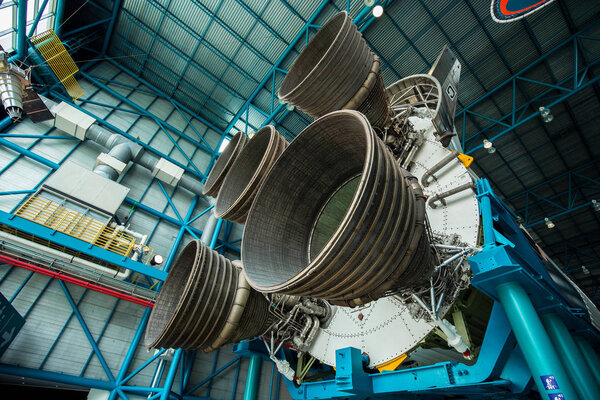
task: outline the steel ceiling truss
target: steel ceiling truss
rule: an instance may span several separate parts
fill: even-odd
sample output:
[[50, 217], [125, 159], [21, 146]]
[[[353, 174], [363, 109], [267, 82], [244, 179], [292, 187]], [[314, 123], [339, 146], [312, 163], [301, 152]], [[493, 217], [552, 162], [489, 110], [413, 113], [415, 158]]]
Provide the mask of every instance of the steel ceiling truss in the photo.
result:
[[[590, 58], [583, 50], [585, 41], [595, 41], [600, 40], [600, 36], [590, 32], [598, 27], [599, 22], [595, 21], [582, 29], [563, 42], [541, 56], [531, 64], [512, 76], [477, 100], [461, 110], [456, 116], [457, 126], [462, 126], [461, 134], [463, 147], [467, 154], [472, 154], [483, 147], [482, 140], [486, 138], [493, 142], [540, 115], [539, 105], [549, 109], [587, 88], [597, 84], [600, 77], [593, 74], [593, 68], [600, 64], [600, 57]], [[550, 79], [535, 79], [527, 75], [536, 67], [560, 57], [565, 53], [574, 55], [571, 59], [571, 75], [557, 82]], [[508, 113], [497, 108], [488, 112], [477, 112], [485, 102], [494, 101], [494, 96], [507, 90], [511, 93], [512, 101]], [[522, 83], [532, 84], [539, 87], [541, 92], [530, 99], [519, 87]], [[467, 123], [468, 121], [480, 127], [476, 132], [468, 132]], [[519, 98], [527, 98], [525, 102], [520, 103]]]
[[[597, 177], [595, 167], [599, 160], [594, 160], [576, 168], [560, 174], [505, 199], [512, 204], [521, 204], [516, 210], [515, 215], [522, 220], [523, 226], [532, 227], [545, 223], [545, 218], [552, 220], [588, 207], [592, 209], [592, 200], [600, 199], [600, 181]], [[565, 188], [557, 192], [553, 191], [553, 187]], [[551, 195], [546, 194], [552, 191]]]

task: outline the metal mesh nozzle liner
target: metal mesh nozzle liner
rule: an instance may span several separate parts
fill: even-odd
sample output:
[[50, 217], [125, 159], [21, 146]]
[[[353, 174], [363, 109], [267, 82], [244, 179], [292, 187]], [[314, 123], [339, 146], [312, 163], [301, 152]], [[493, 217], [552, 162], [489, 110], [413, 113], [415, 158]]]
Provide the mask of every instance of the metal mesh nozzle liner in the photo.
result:
[[383, 128], [390, 120], [391, 113], [380, 74], [380, 62], [376, 55], [372, 52], [346, 11], [342, 11], [331, 18], [309, 42], [294, 62], [282, 83], [278, 94], [280, 98], [316, 118], [336, 110], [347, 109], [355, 109], [365, 114], [373, 126]]
[[196, 349], [206, 352], [212, 351], [224, 344], [260, 335], [267, 329], [271, 322], [267, 301], [264, 296], [249, 287], [240, 269], [234, 267], [228, 259], [207, 247], [199, 241], [194, 240], [185, 247], [169, 273], [150, 316], [144, 338], [145, 345], [150, 348], [173, 348]]
[[413, 286], [428, 280], [433, 268], [430, 249], [424, 226], [425, 202], [415, 180], [398, 167], [391, 153], [374, 132], [365, 116], [357, 111], [335, 111], [317, 120], [298, 135], [276, 162], [256, 197], [247, 219], [242, 246], [242, 261], [250, 284], [260, 292], [290, 294], [325, 299], [336, 304], [354, 306], [379, 298], [389, 291]]
[[228, 172], [248, 140], [244, 133], [238, 132], [230, 141], [216, 161], [209, 174], [205, 182], [203, 193], [208, 196], [216, 197], [225, 178]]
[[221, 186], [214, 209], [216, 216], [233, 222], [244, 223], [255, 196], [265, 178], [269, 172], [273, 164], [288, 145], [287, 141], [281, 136], [273, 126], [268, 125], [259, 130], [247, 143], [235, 159]]

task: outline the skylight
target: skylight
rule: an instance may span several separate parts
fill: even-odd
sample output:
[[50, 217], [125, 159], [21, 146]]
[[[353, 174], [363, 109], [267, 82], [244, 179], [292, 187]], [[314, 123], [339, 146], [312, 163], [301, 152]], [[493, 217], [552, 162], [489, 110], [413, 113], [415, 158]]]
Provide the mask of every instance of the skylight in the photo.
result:
[[[16, 49], [17, 15], [18, 4], [17, 0], [4, 0], [0, 6], [0, 44], [6, 51], [10, 52]], [[56, 7], [56, 0], [49, 0], [46, 5], [41, 15], [34, 34], [40, 33], [53, 27]], [[40, 7], [44, 4], [44, 0], [28, 0], [27, 9], [27, 34], [28, 34], [40, 10]]]

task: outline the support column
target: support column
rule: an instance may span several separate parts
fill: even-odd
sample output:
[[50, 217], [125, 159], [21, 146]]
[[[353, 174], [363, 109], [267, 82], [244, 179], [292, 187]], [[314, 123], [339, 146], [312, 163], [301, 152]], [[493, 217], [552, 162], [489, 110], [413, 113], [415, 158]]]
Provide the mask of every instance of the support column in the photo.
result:
[[27, 26], [27, 0], [19, 0], [17, 8], [17, 56], [19, 60], [23, 60], [26, 58], [28, 49], [26, 32]]
[[547, 333], [544, 328], [540, 319], [533, 306], [531, 300], [521, 285], [515, 282], [500, 284], [496, 289], [499, 299], [505, 310], [506, 314], [540, 394], [543, 399], [561, 399], [557, 394], [562, 394], [565, 400], [579, 399], [567, 374], [564, 369]]
[[574, 338], [575, 342], [584, 358], [588, 367], [595, 379], [597, 384], [600, 385], [600, 361], [597, 354], [587, 340], [582, 337], [578, 336]]
[[582, 400], [596, 400], [600, 394], [600, 386], [598, 386], [582, 355], [576, 345], [566, 326], [557, 314], [554, 313], [542, 314], [542, 321], [559, 356], [571, 380], [574, 384], [574, 389]]
[[250, 359], [248, 371], [245, 390], [243, 400], [256, 400], [258, 392], [258, 385], [260, 381], [260, 375], [262, 363], [261, 357], [256, 355], [252, 355]]

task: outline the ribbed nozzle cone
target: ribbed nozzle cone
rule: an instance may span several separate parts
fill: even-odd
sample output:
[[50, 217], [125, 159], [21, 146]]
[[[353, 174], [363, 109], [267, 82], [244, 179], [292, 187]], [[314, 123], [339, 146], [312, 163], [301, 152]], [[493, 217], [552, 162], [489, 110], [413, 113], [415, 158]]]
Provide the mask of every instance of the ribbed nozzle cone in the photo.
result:
[[296, 59], [282, 83], [279, 92], [280, 98], [316, 118], [336, 110], [347, 109], [355, 109], [365, 114], [373, 126], [383, 127], [390, 122], [391, 113], [380, 71], [380, 62], [377, 56], [372, 52], [346, 11], [342, 11], [329, 20], [311, 40]]
[[269, 125], [259, 130], [247, 143], [236, 158], [225, 178], [220, 189], [215, 206], [216, 217], [240, 223], [244, 223], [255, 196], [265, 178], [273, 165], [289, 143], [280, 135], [274, 127]]
[[333, 112], [317, 120], [300, 133], [276, 162], [257, 195], [246, 222], [242, 247], [242, 261], [249, 282], [257, 291], [305, 296], [328, 300], [335, 304], [354, 306], [374, 300], [393, 290], [410, 287], [429, 279], [432, 269], [431, 252], [424, 229], [425, 201], [416, 180], [398, 167], [391, 153], [374, 132], [365, 116], [359, 112], [347, 110]]
[[216, 161], [209, 174], [205, 182], [203, 193], [208, 196], [216, 197], [225, 178], [228, 172], [248, 140], [245, 134], [239, 131], [230, 141]]
[[169, 272], [150, 316], [145, 333], [145, 345], [150, 348], [171, 348], [198, 349], [204, 352], [209, 352], [225, 344], [261, 335], [271, 325], [271, 317], [268, 310], [269, 306], [264, 296], [250, 287], [240, 269], [233, 266], [229, 260], [207, 247], [199, 241], [192, 241], [186, 246]]
[[23, 106], [22, 101], [23, 91], [21, 81], [15, 72], [5, 72], [0, 74], [0, 99], [5, 109], [14, 123], [22, 120], [22, 116]]

